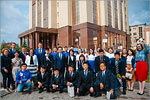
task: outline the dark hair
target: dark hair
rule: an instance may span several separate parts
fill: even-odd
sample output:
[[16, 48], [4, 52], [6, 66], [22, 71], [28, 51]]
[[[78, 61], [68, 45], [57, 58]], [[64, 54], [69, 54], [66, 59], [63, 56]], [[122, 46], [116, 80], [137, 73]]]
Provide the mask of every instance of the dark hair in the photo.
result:
[[114, 52], [113, 48], [111, 46], [109, 49], [108, 47], [108, 53], [110, 49]]
[[14, 54], [17, 53], [19, 54], [20, 53], [17, 49], [14, 53]]
[[104, 53], [104, 51], [105, 50], [101, 49], [100, 48], [99, 53], [102, 52]]
[[54, 68], [54, 71], [57, 71], [55, 70], [60, 71], [56, 68]]
[[24, 63], [20, 65], [22, 68], [23, 65], [28, 66], [26, 65], [28, 64]]
[[48, 50], [49, 52], [49, 48], [46, 48], [45, 51]]
[[131, 49], [130, 49], [127, 51], [131, 51], [133, 56], [135, 56], [135, 54], [133, 50]]
[[69, 68], [70, 67], [74, 68], [74, 66], [75, 65], [71, 64], [67, 67]]
[[34, 54], [34, 49], [30, 48], [29, 51], [29, 56], [30, 54], [30, 50], [33, 50], [33, 56]]
[[69, 52], [69, 56], [70, 54], [71, 50], [74, 54], [74, 50], [70, 49]]
[[115, 54], [115, 56], [118, 55], [120, 56], [120, 53], [119, 52], [115, 52], [114, 56]]
[[79, 61], [81, 57], [83, 57], [85, 62], [85, 57], [82, 53], [79, 57]]
[[22, 48], [27, 48], [24, 46], [22, 46]]
[[102, 64], [104, 64], [106, 67], [106, 63], [105, 62], [101, 62], [99, 66]]
[[66, 46], [64, 46], [64, 48], [69, 48]]
[[42, 65], [41, 68], [46, 69], [46, 66], [44, 65]]
[[61, 48], [62, 49], [61, 45], [60, 47], [59, 45], [58, 49]]
[[138, 45], [140, 45], [143, 51], [144, 48], [142, 44], [137, 44], [136, 49], [138, 50], [136, 51], [140, 51], [138, 49]]
[[[94, 49], [89, 49], [93, 51], [92, 55], [94, 55]], [[91, 54], [89, 51], [89, 56]]]
[[16, 45], [16, 43], [14, 42], [11, 43]]
[[89, 63], [87, 61], [82, 64], [84, 65], [85, 64], [89, 65]]

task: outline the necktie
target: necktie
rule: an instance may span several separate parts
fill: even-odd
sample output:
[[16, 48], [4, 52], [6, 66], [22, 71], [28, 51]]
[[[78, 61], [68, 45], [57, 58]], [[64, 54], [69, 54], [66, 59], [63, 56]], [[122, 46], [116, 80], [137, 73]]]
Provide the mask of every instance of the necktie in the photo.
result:
[[26, 60], [26, 56], [24, 52], [24, 57]]
[[116, 59], [116, 73], [118, 74], [119, 73], [118, 62]]
[[60, 59], [62, 58], [61, 55], [62, 54], [59, 55]]
[[72, 81], [72, 72], [70, 72], [70, 78]]
[[103, 61], [102, 56], [100, 60], [102, 63]]
[[85, 79], [87, 79], [87, 71], [85, 71]]
[[105, 78], [105, 73], [103, 71], [102, 74], [102, 82], [104, 85], [104, 78], [105, 80], [104, 76]]

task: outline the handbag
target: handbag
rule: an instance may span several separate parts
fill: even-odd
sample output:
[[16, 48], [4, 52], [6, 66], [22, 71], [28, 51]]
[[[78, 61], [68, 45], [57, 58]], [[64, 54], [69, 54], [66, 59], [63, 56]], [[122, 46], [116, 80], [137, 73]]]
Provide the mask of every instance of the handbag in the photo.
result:
[[73, 85], [67, 87], [68, 89], [68, 94], [70, 97], [74, 97], [75, 96], [74, 87]]

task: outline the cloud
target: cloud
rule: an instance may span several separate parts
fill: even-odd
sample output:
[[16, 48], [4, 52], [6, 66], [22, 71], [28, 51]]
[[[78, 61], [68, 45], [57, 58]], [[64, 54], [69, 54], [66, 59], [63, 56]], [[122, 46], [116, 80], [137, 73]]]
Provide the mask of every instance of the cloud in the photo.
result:
[[29, 23], [29, 15], [28, 8], [29, 10], [29, 5], [28, 1], [1, 1], [1, 41], [6, 40], [4, 41], [9, 42], [13, 41], [14, 42], [19, 43], [19, 41], [18, 34], [19, 34], [25, 31], [26, 30], [28, 30], [29, 26], [28, 27]]
[[145, 23], [149, 24], [149, 20], [150, 22], [149, 17], [150, 17], [149, 14], [150, 16], [149, 9], [149, 1], [144, 0], [142, 1], [133, 1], [129, 0], [128, 5], [129, 20], [129, 24], [130, 26], [133, 25], [144, 24]]

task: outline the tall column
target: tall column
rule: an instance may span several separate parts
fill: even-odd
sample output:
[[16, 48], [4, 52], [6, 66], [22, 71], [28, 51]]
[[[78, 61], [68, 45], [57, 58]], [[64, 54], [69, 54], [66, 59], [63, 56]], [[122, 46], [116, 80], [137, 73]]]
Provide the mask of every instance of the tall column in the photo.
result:
[[22, 48], [22, 36], [20, 39], [20, 45]]
[[29, 48], [29, 35], [27, 35], [27, 45]]
[[39, 39], [39, 33], [37, 31], [35, 34], [35, 42], [36, 40], [35, 45], [35, 49], [39, 48], [38, 47]]

